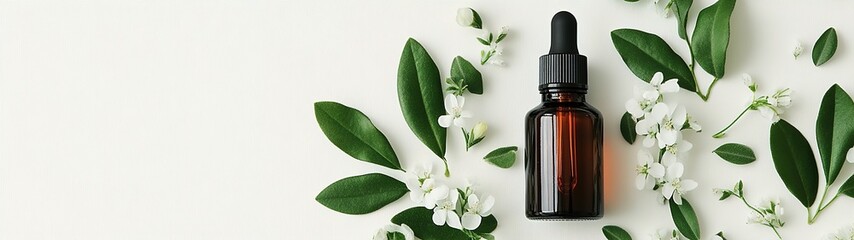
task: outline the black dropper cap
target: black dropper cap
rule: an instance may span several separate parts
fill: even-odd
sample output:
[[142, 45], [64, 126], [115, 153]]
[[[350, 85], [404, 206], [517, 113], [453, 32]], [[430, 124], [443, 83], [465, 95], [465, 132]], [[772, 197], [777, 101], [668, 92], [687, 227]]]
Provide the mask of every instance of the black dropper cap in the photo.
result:
[[554, 15], [551, 25], [551, 45], [549, 53], [540, 57], [540, 83], [539, 88], [540, 92], [573, 92], [586, 93], [587, 89], [587, 60], [585, 56], [579, 54], [577, 46], [577, 22], [575, 17], [570, 12], [562, 11]]

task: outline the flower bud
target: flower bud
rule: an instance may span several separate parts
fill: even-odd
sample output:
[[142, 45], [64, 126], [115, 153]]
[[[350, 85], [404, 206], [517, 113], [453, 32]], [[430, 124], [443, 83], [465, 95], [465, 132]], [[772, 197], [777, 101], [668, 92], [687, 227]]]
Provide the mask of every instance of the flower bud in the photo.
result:
[[481, 139], [485, 137], [485, 134], [488, 128], [487, 124], [486, 124], [483, 122], [479, 122], [473, 127], [472, 132], [472, 139]]
[[472, 27], [480, 30], [482, 26], [480, 17], [474, 9], [468, 8], [460, 8], [458, 10], [456, 20], [459, 25], [465, 27]]

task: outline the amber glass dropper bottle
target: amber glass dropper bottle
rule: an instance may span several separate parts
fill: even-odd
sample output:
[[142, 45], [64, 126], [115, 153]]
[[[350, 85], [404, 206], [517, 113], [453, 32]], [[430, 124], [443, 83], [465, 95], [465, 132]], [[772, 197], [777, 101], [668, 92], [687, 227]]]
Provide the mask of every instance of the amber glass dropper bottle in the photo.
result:
[[603, 216], [603, 191], [602, 156], [603, 132], [601, 114], [584, 100], [588, 88], [587, 73], [587, 58], [579, 54], [577, 46], [577, 23], [575, 17], [567, 11], [557, 13], [553, 18], [551, 25], [551, 47], [549, 53], [540, 57], [539, 90], [542, 96], [542, 103], [527, 114], [526, 121], [526, 143], [525, 160], [526, 182], [526, 214], [529, 219], [540, 220], [587, 220], [598, 219]]

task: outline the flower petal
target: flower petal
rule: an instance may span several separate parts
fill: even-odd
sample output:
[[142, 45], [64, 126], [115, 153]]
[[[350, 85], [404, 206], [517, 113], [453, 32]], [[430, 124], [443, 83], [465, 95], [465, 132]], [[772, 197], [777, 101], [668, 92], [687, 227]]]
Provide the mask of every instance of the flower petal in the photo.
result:
[[401, 224], [400, 233], [402, 233], [404, 235], [404, 239], [407, 240], [413, 240], [415, 239], [414, 234], [414, 232], [409, 226], [405, 224]]
[[665, 178], [668, 180], [672, 180], [676, 179], [681, 178], [684, 172], [684, 166], [682, 163], [676, 162], [672, 164], [667, 168]]
[[473, 230], [480, 226], [482, 219], [480, 215], [467, 212], [467, 213], [463, 214], [462, 221], [461, 225], [462, 224], [463, 228], [470, 230]]
[[460, 118], [456, 118], [453, 120], [453, 124], [458, 127], [464, 127], [466, 123], [466, 119], [468, 118], [462, 117], [458, 117]]
[[680, 191], [685, 192], [691, 191], [697, 188], [698, 187], [698, 183], [695, 181], [689, 179], [685, 179], [680, 182]]
[[462, 96], [456, 96], [457, 105], [457, 109], [458, 108], [462, 109], [464, 106], [465, 102], [465, 98]]
[[678, 82], [676, 79], [672, 79], [663, 83], [660, 88], [662, 93], [675, 93], [679, 91], [679, 87]]
[[664, 78], [663, 73], [659, 72], [656, 72], [653, 76], [651, 80], [650, 79], [650, 84], [654, 86], [660, 86], [662, 83]]
[[456, 97], [452, 94], [447, 94], [445, 98], [445, 109], [447, 113], [452, 114], [454, 113], [454, 109], [457, 108], [458, 105]]
[[452, 211], [448, 211], [447, 216], [447, 222], [448, 226], [449, 226], [456, 229], [462, 229], [462, 224], [461, 226], [460, 218], [458, 214]]
[[665, 170], [666, 171], [663, 165], [658, 163], [652, 163], [649, 167], [648, 174], [649, 172], [649, 175], [655, 178], [663, 178], [665, 174]]
[[443, 115], [438, 118], [438, 122], [441, 127], [446, 128], [450, 127], [451, 125], [454, 121], [454, 117], [450, 115]]
[[658, 103], [654, 105], [652, 110], [649, 116], [648, 117], [652, 120], [656, 122], [661, 122], [663, 119], [670, 111], [669, 107], [666, 104], [662, 103]]
[[687, 119], [687, 113], [685, 107], [680, 105], [681, 106], [676, 106], [671, 116], [675, 131], [676, 130], [681, 130], [682, 127], [685, 123]]
[[673, 196], [675, 188], [671, 185], [673, 184], [666, 183], [661, 187], [662, 194], [665, 198], [666, 199], [671, 199], [672, 195]]
[[651, 147], [655, 145], [655, 137], [649, 136], [648, 136], [644, 139], [643, 143], [644, 147], [648, 147], [647, 148]]
[[648, 177], [643, 174], [638, 174], [636, 177], [635, 184], [636, 182], [636, 188], [639, 190], [645, 190], [646, 188], [647, 178]]
[[447, 218], [447, 210], [445, 210], [435, 209], [432, 217], [433, 223], [438, 226], [442, 226], [445, 225]]
[[853, 163], [854, 163], [854, 148], [850, 149], [847, 153], [846, 157], [848, 162]]
[[638, 165], [647, 165], [653, 162], [653, 158], [650, 152], [644, 149], [642, 149], [638, 151], [637, 155], [638, 161]]
[[488, 216], [492, 214], [492, 210], [495, 204], [495, 199], [493, 196], [489, 196], [480, 204], [481, 208], [480, 215], [486, 217], [484, 216]]
[[637, 119], [641, 117], [642, 117], [645, 112], [644, 111], [641, 107], [639, 102], [636, 99], [632, 98], [627, 101], [625, 105], [627, 111], [631, 114], [633, 118]]

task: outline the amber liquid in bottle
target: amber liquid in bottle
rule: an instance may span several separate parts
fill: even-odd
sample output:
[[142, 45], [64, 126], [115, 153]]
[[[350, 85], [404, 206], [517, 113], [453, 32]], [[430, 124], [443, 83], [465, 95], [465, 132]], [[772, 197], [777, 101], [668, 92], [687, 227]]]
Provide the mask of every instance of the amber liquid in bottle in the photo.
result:
[[602, 124], [600, 112], [585, 102], [583, 93], [557, 92], [543, 94], [543, 103], [528, 113], [526, 120], [526, 167], [527, 185], [526, 214], [528, 218], [542, 220], [583, 220], [598, 219], [603, 216], [602, 135]]

